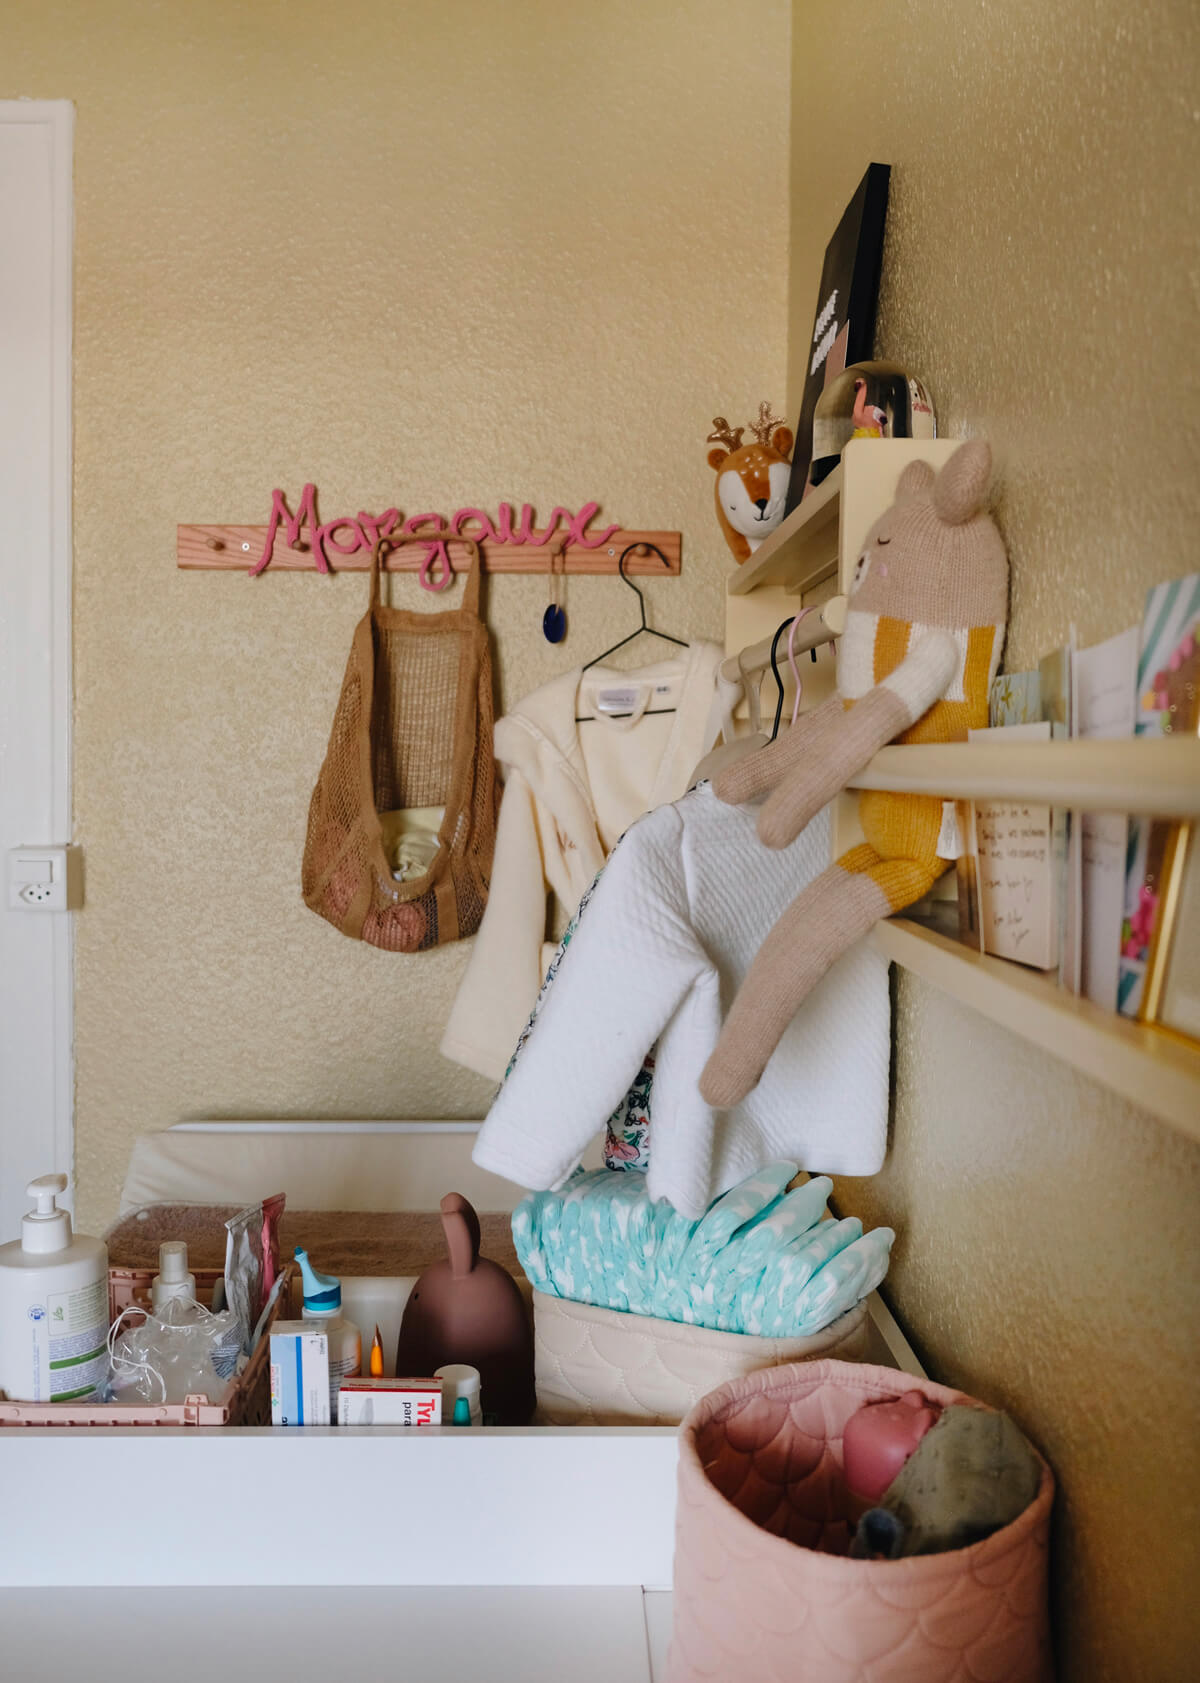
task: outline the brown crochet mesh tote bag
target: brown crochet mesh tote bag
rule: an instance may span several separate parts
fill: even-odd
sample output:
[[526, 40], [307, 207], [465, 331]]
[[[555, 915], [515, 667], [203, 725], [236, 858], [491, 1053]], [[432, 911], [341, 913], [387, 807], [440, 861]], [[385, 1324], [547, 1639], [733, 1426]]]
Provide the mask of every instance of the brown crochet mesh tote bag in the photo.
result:
[[[478, 546], [466, 539], [472, 559], [460, 609], [428, 614], [388, 608], [381, 601], [381, 558], [407, 540], [381, 539], [372, 553], [369, 609], [356, 627], [325, 758], [312, 795], [302, 869], [303, 901], [343, 933], [389, 951], [413, 953], [475, 933], [486, 905], [494, 842], [496, 809], [492, 675], [487, 629], [479, 614], [481, 560]], [[443, 808], [432, 861], [414, 875], [412, 865], [397, 875], [384, 847], [384, 825], [403, 810]]]

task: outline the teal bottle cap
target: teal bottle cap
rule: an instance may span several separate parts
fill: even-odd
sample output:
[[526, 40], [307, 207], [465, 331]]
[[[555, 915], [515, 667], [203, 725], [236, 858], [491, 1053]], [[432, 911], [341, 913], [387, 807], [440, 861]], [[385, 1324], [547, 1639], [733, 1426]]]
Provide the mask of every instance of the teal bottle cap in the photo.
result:
[[470, 1403], [468, 1397], [460, 1396], [455, 1400], [452, 1423], [456, 1426], [470, 1426], [471, 1419]]
[[305, 1249], [297, 1246], [294, 1251], [295, 1260], [299, 1263], [303, 1280], [303, 1309], [310, 1314], [333, 1314], [340, 1310], [342, 1294], [340, 1280], [335, 1277], [323, 1275], [312, 1267]]

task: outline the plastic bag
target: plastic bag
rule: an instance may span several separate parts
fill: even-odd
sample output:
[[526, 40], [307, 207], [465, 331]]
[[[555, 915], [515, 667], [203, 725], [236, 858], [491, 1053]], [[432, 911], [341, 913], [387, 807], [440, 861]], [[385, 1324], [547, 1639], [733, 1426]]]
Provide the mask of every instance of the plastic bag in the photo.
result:
[[[220, 1404], [243, 1363], [241, 1326], [235, 1313], [228, 1311], [214, 1314], [191, 1299], [172, 1299], [158, 1313], [132, 1304], [114, 1322], [109, 1334], [110, 1378], [106, 1401], [122, 1403], [178, 1404], [191, 1395], [204, 1394], [211, 1403]], [[132, 1314], [145, 1317], [139, 1325], [126, 1324]]]
[[280, 1270], [278, 1230], [285, 1203], [285, 1195], [280, 1193], [245, 1208], [225, 1222], [227, 1233], [224, 1285], [227, 1307], [236, 1315], [242, 1329], [242, 1349], [249, 1355], [252, 1335]]

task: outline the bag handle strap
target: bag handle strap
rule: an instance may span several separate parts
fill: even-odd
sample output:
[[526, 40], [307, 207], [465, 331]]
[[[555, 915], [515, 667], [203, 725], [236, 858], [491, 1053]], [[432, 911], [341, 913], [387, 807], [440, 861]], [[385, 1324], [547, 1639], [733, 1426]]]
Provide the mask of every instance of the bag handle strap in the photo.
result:
[[[430, 544], [430, 536], [420, 534], [405, 537], [379, 536], [373, 546], [371, 556], [369, 605], [372, 610], [382, 605], [381, 582], [383, 556], [392, 550], [418, 544]], [[474, 539], [463, 537], [454, 539], [470, 549], [471, 561], [460, 610], [479, 618], [482, 560], [480, 547]]]
[[478, 543], [469, 537], [458, 540], [468, 547], [471, 553], [471, 563], [461, 605], [462, 611], [479, 618], [482, 565], [481, 551]]

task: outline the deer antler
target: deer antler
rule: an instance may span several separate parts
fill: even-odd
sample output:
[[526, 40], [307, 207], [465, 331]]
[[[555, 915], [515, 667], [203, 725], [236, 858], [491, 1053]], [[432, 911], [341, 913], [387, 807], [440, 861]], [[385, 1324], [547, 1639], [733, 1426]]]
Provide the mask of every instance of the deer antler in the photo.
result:
[[705, 442], [724, 444], [731, 452], [740, 448], [743, 434], [745, 429], [741, 427], [731, 428], [726, 418], [719, 416], [713, 419], [714, 431], [709, 434]]
[[772, 417], [769, 402], [761, 402], [759, 409], [759, 417], [757, 422], [750, 423], [749, 429], [758, 443], [766, 447], [770, 442], [772, 433], [776, 427], [781, 424], [782, 418]]

